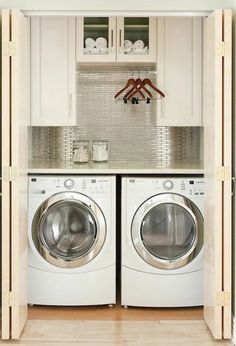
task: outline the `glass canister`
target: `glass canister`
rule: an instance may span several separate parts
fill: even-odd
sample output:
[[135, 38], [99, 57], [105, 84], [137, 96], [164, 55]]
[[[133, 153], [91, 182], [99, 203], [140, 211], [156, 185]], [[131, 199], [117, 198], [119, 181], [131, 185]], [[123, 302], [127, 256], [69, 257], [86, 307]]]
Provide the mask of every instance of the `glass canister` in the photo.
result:
[[108, 161], [108, 141], [93, 141], [92, 146], [93, 161], [101, 162], [102, 161]]
[[77, 140], [73, 141], [73, 162], [75, 162], [84, 163], [89, 161], [89, 141], [86, 141]]

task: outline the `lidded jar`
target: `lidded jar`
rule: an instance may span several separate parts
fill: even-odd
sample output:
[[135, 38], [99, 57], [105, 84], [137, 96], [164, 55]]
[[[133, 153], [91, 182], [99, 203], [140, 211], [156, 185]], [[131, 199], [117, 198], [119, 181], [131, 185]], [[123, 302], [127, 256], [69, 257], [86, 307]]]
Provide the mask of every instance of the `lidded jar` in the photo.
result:
[[89, 141], [76, 140], [74, 141], [73, 142], [73, 162], [75, 162], [84, 163], [89, 161]]
[[104, 161], [108, 161], [108, 141], [93, 141], [92, 146], [93, 161], [99, 162]]

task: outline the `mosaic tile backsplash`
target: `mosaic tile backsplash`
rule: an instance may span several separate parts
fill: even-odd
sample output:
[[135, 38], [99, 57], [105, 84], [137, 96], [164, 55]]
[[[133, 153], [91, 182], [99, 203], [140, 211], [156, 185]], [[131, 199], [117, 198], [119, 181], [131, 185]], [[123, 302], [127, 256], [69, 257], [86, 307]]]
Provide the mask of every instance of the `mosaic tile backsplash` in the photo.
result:
[[200, 134], [201, 128], [181, 127], [154, 127], [156, 107], [155, 100], [148, 104], [144, 102], [132, 105], [131, 103], [125, 104], [122, 99], [116, 100], [114, 98], [115, 93], [126, 84], [128, 78], [133, 77], [145, 78], [147, 76], [154, 81], [156, 77], [155, 71], [148, 72], [144, 69], [131, 73], [129, 68], [125, 69], [124, 66], [119, 68], [116, 67], [107, 69], [107, 67], [81, 67], [77, 74], [77, 127], [32, 127], [32, 159], [49, 159], [72, 160], [72, 156], [73, 140], [105, 140], [109, 141], [109, 160], [114, 161], [155, 162], [162, 164], [170, 164], [175, 161], [181, 162], [186, 161], [191, 162], [200, 161], [201, 149], [201, 138]]

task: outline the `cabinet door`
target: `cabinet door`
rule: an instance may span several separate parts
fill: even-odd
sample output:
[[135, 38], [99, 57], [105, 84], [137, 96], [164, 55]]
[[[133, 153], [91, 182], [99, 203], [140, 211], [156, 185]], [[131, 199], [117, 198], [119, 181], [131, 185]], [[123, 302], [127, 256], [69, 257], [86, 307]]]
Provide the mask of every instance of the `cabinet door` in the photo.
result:
[[117, 17], [117, 61], [124, 62], [156, 62], [156, 17]]
[[165, 94], [165, 98], [157, 100], [157, 111], [156, 126], [202, 126], [202, 18], [192, 18], [174, 17], [164, 18], [158, 18], [157, 25], [157, 40], [158, 44], [157, 53], [157, 84], [160, 90]]
[[76, 60], [79, 62], [112, 62], [116, 61], [116, 17], [78, 17], [76, 20]]
[[31, 20], [31, 126], [71, 126], [76, 125], [76, 76], [75, 53], [75, 17], [57, 17], [46, 16], [42, 17], [32, 17]]

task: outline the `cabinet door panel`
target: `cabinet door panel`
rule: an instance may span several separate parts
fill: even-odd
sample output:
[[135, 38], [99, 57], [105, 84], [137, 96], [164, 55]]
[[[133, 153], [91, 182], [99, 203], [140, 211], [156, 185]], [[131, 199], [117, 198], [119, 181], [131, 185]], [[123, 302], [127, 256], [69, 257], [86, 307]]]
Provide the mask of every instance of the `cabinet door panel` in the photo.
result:
[[202, 126], [202, 18], [189, 18], [171, 17], [169, 18], [158, 18], [157, 40], [158, 44], [157, 53], [157, 85], [164, 93], [166, 98], [156, 101], [162, 105], [158, 108], [156, 126]]
[[[76, 61], [81, 62], [112, 62], [116, 61], [116, 17], [81, 17], [76, 17]], [[101, 47], [99, 48], [98, 42], [96, 42], [97, 39], [100, 40]], [[105, 45], [104, 40], [106, 40], [107, 46], [102, 46]], [[86, 40], [91, 41], [86, 44]]]
[[65, 126], [76, 125], [76, 111], [75, 106], [76, 102], [75, 81], [76, 76], [75, 57], [75, 17], [45, 17], [33, 17], [31, 20], [31, 102], [31, 125], [36, 126]]
[[[117, 17], [117, 61], [122, 62], [156, 62], [156, 17], [123, 17], [119, 16], [121, 17]], [[125, 42], [127, 46], [125, 48]]]

